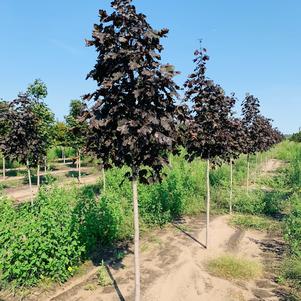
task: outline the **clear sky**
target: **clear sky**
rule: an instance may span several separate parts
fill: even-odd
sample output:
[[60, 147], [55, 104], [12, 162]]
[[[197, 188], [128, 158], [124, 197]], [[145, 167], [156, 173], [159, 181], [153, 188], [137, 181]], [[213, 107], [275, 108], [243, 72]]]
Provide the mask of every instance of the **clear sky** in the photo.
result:
[[[202, 38], [204, 47], [208, 49], [210, 60], [208, 64], [208, 75], [225, 89], [227, 93], [235, 92], [241, 101], [247, 91], [252, 93], [261, 100], [263, 114], [275, 120], [274, 124], [285, 133], [297, 131], [301, 124], [301, 0], [295, 0], [185, 0], [133, 0], [138, 10], [146, 14], [151, 25], [156, 29], [166, 27], [170, 29], [169, 37], [162, 41], [165, 48], [162, 62], [174, 64], [176, 69], [182, 72], [175, 80], [181, 85], [186, 77], [193, 69], [192, 59], [194, 50], [199, 44], [198, 40]], [[47, 83], [49, 94], [46, 101], [60, 120], [68, 111], [69, 101], [93, 90], [95, 84], [90, 80], [86, 81], [85, 77], [95, 63], [96, 54], [92, 48], [85, 47], [84, 38], [90, 38], [93, 24], [98, 21], [98, 8], [110, 9], [110, 0], [53, 0], [49, 1], [33, 0], [0, 0], [0, 97], [9, 100], [15, 98], [18, 92], [26, 90], [27, 85], [36, 78], [40, 78]]]

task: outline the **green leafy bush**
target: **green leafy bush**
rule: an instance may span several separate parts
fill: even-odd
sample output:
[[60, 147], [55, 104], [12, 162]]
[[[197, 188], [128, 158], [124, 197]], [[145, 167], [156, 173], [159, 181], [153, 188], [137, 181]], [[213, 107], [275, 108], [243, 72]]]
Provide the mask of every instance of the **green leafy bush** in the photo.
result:
[[295, 194], [291, 197], [290, 202], [291, 210], [289, 215], [286, 217], [285, 222], [284, 228], [285, 238], [288, 243], [290, 247], [291, 253], [300, 257], [301, 257], [301, 196], [297, 194]]
[[291, 258], [287, 258], [282, 265], [281, 270], [281, 276], [286, 280], [290, 282], [299, 290], [301, 289], [301, 259], [297, 257], [289, 257]]
[[245, 190], [236, 190], [235, 192], [235, 196], [234, 200], [233, 207], [234, 212], [236, 212], [248, 214], [262, 214], [264, 211], [265, 206], [264, 199], [264, 194], [265, 193], [260, 190], [253, 190], [248, 192], [247, 194]]
[[76, 198], [76, 193], [73, 191], [66, 191], [55, 188], [50, 191], [42, 189], [40, 194], [36, 200], [34, 206], [25, 205], [18, 209], [14, 208], [7, 200], [2, 204], [1, 213], [0, 252], [0, 260], [1, 282], [11, 282], [17, 286], [22, 285], [30, 286], [36, 284], [42, 277], [48, 277], [57, 281], [65, 281], [72, 273], [72, 267], [78, 265], [85, 250], [83, 246], [80, 244], [78, 226], [74, 228], [74, 221], [72, 213], [72, 206]]

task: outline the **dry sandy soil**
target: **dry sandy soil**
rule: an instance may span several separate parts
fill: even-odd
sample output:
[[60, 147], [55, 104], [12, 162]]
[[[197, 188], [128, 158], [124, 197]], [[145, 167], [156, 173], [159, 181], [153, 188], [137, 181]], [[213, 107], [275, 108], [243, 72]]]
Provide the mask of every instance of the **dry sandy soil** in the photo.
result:
[[285, 163], [282, 161], [275, 159], [269, 159], [268, 161], [261, 166], [261, 174], [263, 175], [270, 174], [270, 175], [278, 169], [284, 166]]
[[[29, 185], [20, 185], [20, 186], [9, 188], [4, 188], [4, 194], [13, 199], [16, 204], [25, 202], [30, 201], [31, 197], [31, 193]], [[69, 177], [71, 178], [61, 178], [58, 180], [59, 186], [66, 186], [73, 183], [80, 185], [84, 185], [95, 184], [100, 177], [100, 174], [89, 174], [81, 177], [81, 181], [79, 184], [77, 178]], [[77, 172], [77, 168], [67, 168], [63, 167], [62, 169], [50, 172], [49, 172], [52, 176], [56, 176], [70, 172]], [[35, 184], [32, 187], [32, 193], [34, 197], [38, 192], [38, 188]], [[18, 176], [16, 177], [11, 177], [10, 179], [6, 179], [6, 181], [15, 180], [19, 180], [24, 178], [24, 176]], [[81, 173], [89, 173], [92, 168], [82, 168]], [[4, 179], [1, 179], [0, 182], [4, 183]], [[40, 175], [42, 176], [46, 174], [42, 172]]]
[[[261, 232], [236, 229], [228, 225], [229, 216], [218, 216], [213, 219], [210, 226], [211, 234], [210, 248], [206, 250], [201, 243], [205, 240], [204, 222], [198, 218], [188, 218], [163, 229], [154, 231], [143, 239], [141, 247], [142, 301], [223, 301], [288, 300], [283, 289], [275, 283], [270, 263], [274, 264], [282, 253], [283, 244], [280, 239], [272, 238]], [[61, 287], [26, 298], [23, 300], [46, 301], [110, 301], [133, 300], [134, 287], [133, 256], [130, 248], [129, 253], [121, 263], [111, 263], [107, 265], [110, 276], [113, 281], [113, 285], [104, 288], [97, 285], [97, 267], [92, 265], [86, 270], [84, 275], [76, 277]], [[209, 260], [225, 254], [232, 254], [262, 263], [264, 267], [264, 275], [259, 279], [248, 281], [232, 281], [216, 277], [208, 273], [206, 265]], [[2, 300], [17, 300], [6, 298]]]

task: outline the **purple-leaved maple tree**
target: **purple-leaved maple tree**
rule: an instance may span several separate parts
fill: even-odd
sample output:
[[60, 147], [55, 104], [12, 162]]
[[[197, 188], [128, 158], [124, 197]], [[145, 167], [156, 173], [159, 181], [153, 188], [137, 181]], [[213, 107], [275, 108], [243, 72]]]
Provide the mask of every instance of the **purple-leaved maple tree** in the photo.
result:
[[138, 199], [138, 182], [149, 183], [161, 180], [163, 166], [168, 163], [168, 153], [174, 149], [177, 142], [175, 120], [176, 107], [174, 103], [178, 88], [172, 78], [177, 74], [173, 66], [161, 64], [161, 54], [163, 47], [160, 43], [160, 39], [167, 36], [168, 29], [154, 30], [148, 22], [145, 15], [137, 12], [130, 0], [115, 0], [111, 4], [114, 11], [110, 14], [103, 10], [99, 11], [99, 23], [95, 24], [91, 40], [87, 41], [87, 45], [95, 47], [97, 54], [97, 63], [87, 77], [96, 81], [97, 85], [96, 91], [83, 97], [88, 103], [84, 116], [89, 125], [89, 132], [87, 144], [88, 151], [92, 152], [103, 162], [103, 166], [107, 169], [113, 165], [118, 167], [129, 166], [129, 171], [125, 176], [132, 182], [135, 236], [134, 242], [135, 264], [135, 301], [140, 300], [139, 226]]
[[199, 158], [206, 160], [207, 164], [206, 181], [207, 198], [206, 207], [206, 246], [208, 249], [209, 243], [210, 201], [210, 171], [211, 165], [219, 164], [223, 161], [229, 161], [234, 154], [234, 150], [229, 148], [229, 142], [231, 137], [231, 129], [235, 124], [232, 110], [235, 103], [234, 97], [227, 97], [223, 89], [212, 81], [206, 77], [206, 63], [209, 59], [205, 48], [195, 51], [195, 57], [194, 62], [196, 65], [194, 72], [188, 78], [185, 84], [186, 91], [184, 99], [192, 104], [191, 115], [187, 132], [186, 146], [187, 152], [186, 158], [190, 161]]

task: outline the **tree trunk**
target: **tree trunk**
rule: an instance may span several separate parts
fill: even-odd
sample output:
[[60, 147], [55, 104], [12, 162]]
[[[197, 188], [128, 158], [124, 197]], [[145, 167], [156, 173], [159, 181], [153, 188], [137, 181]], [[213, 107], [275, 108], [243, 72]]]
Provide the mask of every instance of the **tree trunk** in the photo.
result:
[[261, 151], [260, 156], [260, 164], [262, 167], [263, 159], [263, 155]]
[[37, 167], [37, 186], [40, 187], [40, 164], [38, 164]]
[[5, 165], [6, 161], [5, 163], [5, 158], [3, 155], [3, 179], [5, 179], [6, 175], [6, 169]]
[[81, 181], [81, 153], [79, 149], [78, 154], [78, 180], [80, 184]]
[[65, 156], [64, 148], [62, 148], [62, 153], [63, 163], [65, 164], [66, 163]]
[[210, 161], [211, 160], [207, 159], [206, 180], [207, 188], [207, 192], [206, 209], [206, 247], [208, 250], [209, 246], [209, 233], [210, 215]]
[[247, 194], [249, 191], [249, 187], [250, 173], [250, 165], [249, 154], [247, 157]]
[[139, 217], [138, 200], [137, 179], [137, 178], [134, 171], [133, 172], [132, 186], [133, 194], [133, 198], [134, 218], [134, 234], [135, 232], [134, 239], [134, 251], [135, 271], [135, 301], [140, 301], [140, 265], [139, 244]]
[[28, 178], [29, 182], [30, 194], [31, 205], [33, 206], [33, 194], [32, 187], [31, 174], [29, 162], [27, 159], [27, 164]]
[[106, 189], [106, 179], [105, 170], [103, 166], [102, 169], [102, 174], [103, 188], [104, 193]]
[[255, 175], [257, 175], [258, 169], [258, 153], [256, 153], [256, 160], [255, 171]]
[[44, 172], [47, 173], [47, 156], [45, 156], [44, 161]]
[[230, 163], [230, 192], [229, 207], [229, 211], [231, 215], [232, 213], [232, 207], [233, 191], [233, 161], [231, 158]]

